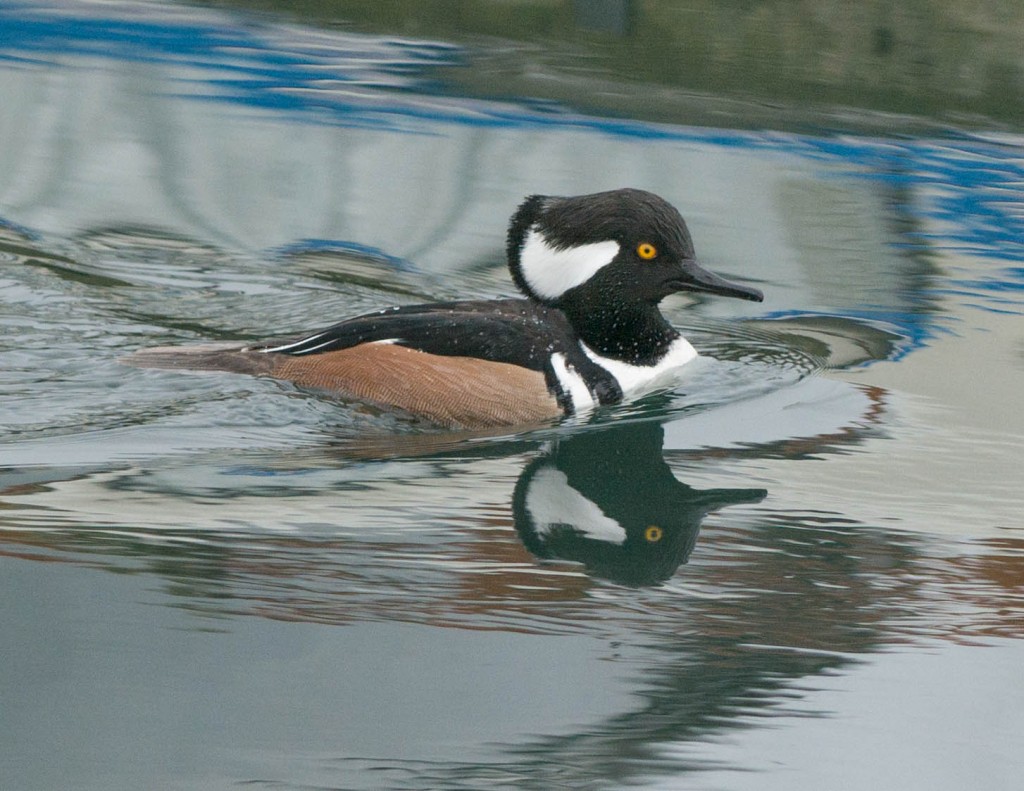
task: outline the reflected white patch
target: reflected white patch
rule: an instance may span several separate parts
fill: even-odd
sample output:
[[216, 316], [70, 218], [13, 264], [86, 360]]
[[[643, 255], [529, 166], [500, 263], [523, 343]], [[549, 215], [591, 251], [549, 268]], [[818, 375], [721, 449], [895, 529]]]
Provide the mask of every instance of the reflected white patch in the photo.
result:
[[583, 284], [602, 268], [611, 263], [621, 250], [616, 241], [601, 241], [560, 250], [550, 245], [540, 231], [530, 230], [520, 253], [520, 266], [523, 277], [536, 295], [548, 299], [556, 299], [573, 287]]
[[598, 506], [569, 485], [567, 476], [560, 470], [550, 467], [539, 470], [532, 479], [526, 497], [525, 504], [539, 535], [544, 538], [560, 525], [566, 525], [590, 538], [608, 543], [623, 544], [628, 536], [625, 529], [617, 522], [604, 514]]
[[559, 352], [552, 355], [551, 364], [562, 389], [571, 399], [574, 413], [579, 414], [593, 408], [596, 404], [585, 381], [579, 373], [567, 363], [564, 354]]
[[590, 359], [610, 373], [618, 382], [625, 395], [634, 396], [665, 386], [672, 384], [681, 373], [684, 366], [698, 357], [696, 350], [685, 338], [680, 337], [673, 342], [666, 353], [659, 362], [652, 366], [636, 365], [602, 356], [581, 342], [581, 348]]

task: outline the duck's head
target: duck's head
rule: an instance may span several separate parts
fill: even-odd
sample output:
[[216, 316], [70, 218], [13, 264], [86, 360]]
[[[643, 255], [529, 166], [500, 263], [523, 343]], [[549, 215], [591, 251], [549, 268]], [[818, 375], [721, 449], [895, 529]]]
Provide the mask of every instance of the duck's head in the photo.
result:
[[526, 295], [544, 304], [557, 307], [615, 302], [655, 305], [673, 292], [688, 291], [763, 301], [761, 290], [729, 281], [701, 267], [696, 260], [692, 240], [682, 216], [671, 204], [650, 192], [634, 189], [622, 189], [573, 197], [531, 196], [522, 203], [511, 220], [508, 236], [508, 261], [513, 280]]

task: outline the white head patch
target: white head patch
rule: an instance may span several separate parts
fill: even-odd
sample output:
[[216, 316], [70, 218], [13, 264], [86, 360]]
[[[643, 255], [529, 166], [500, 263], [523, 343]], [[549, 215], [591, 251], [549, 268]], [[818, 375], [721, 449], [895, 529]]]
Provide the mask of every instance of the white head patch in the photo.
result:
[[559, 250], [549, 244], [541, 232], [531, 228], [520, 251], [520, 267], [523, 278], [536, 295], [544, 299], [557, 299], [568, 290], [585, 282], [603, 267], [611, 263], [621, 250], [618, 242], [612, 240], [586, 244]]

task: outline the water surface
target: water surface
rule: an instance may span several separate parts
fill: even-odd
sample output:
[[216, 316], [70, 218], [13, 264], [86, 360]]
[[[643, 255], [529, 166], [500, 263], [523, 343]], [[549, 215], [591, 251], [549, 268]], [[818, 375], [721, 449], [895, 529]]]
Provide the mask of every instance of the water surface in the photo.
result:
[[[1022, 531], [1024, 327], [1024, 148], [1011, 115], [953, 126], [926, 101], [913, 119], [861, 112], [747, 103], [723, 86], [731, 111], [713, 122], [714, 93], [645, 110], [600, 99], [611, 77], [631, 80], [637, 96], [658, 95], [658, 81], [602, 62], [635, 30], [594, 32], [568, 80], [566, 54], [541, 48], [537, 74], [497, 91], [509, 53], [539, 50], [459, 32], [411, 35], [359, 16], [351, 27], [166, 4], [123, 6], [72, 4], [0, 6], [0, 118], [7, 143], [0, 157], [0, 629], [0, 786], [12, 788], [607, 788], [1018, 788], [1024, 535]], [[120, 358], [145, 345], [262, 338], [306, 330], [391, 303], [512, 294], [503, 259], [505, 222], [524, 195], [581, 193], [628, 185], [654, 190], [681, 208], [707, 266], [765, 290], [765, 304], [673, 297], [663, 308], [704, 354], [674, 390], [558, 426], [485, 434], [448, 432], [268, 380], [131, 369]]]

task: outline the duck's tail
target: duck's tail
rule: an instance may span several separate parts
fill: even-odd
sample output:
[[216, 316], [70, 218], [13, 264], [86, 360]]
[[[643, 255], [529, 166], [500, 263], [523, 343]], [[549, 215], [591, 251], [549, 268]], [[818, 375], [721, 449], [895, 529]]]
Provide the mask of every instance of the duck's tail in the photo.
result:
[[276, 356], [248, 350], [236, 343], [217, 343], [192, 346], [174, 347], [154, 347], [137, 351], [121, 359], [121, 363], [140, 368], [169, 369], [201, 371], [223, 371], [253, 375], [269, 375], [274, 368]]

